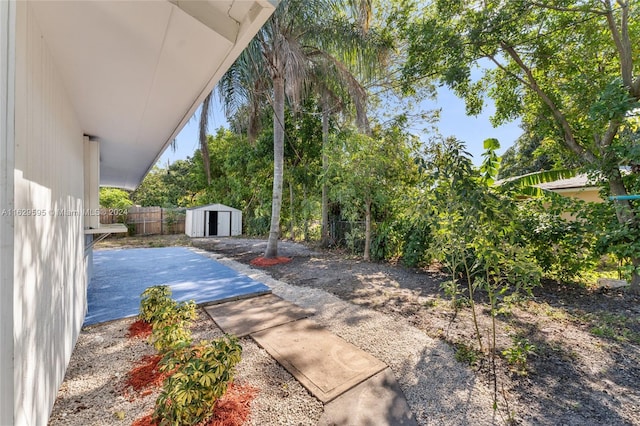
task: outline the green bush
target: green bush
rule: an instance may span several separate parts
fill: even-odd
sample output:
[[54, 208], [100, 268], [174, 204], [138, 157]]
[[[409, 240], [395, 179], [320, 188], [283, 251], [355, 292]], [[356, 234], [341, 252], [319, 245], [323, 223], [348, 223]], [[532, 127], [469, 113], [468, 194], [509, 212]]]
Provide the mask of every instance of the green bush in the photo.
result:
[[345, 234], [346, 248], [353, 254], [360, 254], [364, 252], [365, 240], [365, 230], [359, 227], [355, 226]]
[[152, 325], [152, 330], [151, 341], [158, 352], [164, 353], [178, 346], [191, 344], [191, 332], [189, 326], [196, 316], [195, 305], [193, 301], [178, 303], [172, 300], [171, 304], [164, 305], [164, 309], [158, 312], [159, 318]]
[[501, 352], [515, 373], [522, 376], [527, 375], [527, 363], [529, 355], [536, 355], [535, 351], [537, 350], [536, 346], [524, 338], [515, 336], [517, 337], [513, 337], [513, 344], [514, 345]]
[[178, 348], [167, 353], [163, 359], [161, 370], [175, 372], [164, 381], [162, 390], [156, 401], [156, 406], [152, 418], [161, 426], [193, 425], [207, 420], [211, 413], [215, 403], [225, 392], [235, 373], [235, 367], [241, 358], [242, 349], [235, 337], [226, 334], [223, 338], [211, 341], [203, 341], [197, 346], [186, 348]]
[[481, 358], [482, 354], [477, 350], [470, 346], [461, 343], [456, 346], [455, 355], [455, 359], [459, 362], [470, 366], [474, 366], [478, 364], [478, 360]]
[[396, 224], [392, 222], [384, 222], [377, 226], [372, 233], [371, 247], [370, 251], [371, 259], [375, 261], [390, 260], [397, 257], [399, 252], [399, 243], [396, 228]]
[[139, 319], [151, 324], [160, 319], [160, 317], [166, 313], [167, 306], [171, 305], [174, 303], [171, 298], [172, 293], [170, 287], [165, 285], [161, 285], [146, 288], [141, 295]]
[[402, 263], [407, 266], [412, 267], [417, 267], [422, 266], [430, 260], [426, 254], [432, 239], [430, 227], [426, 220], [419, 218], [416, 222], [412, 223], [405, 232], [403, 240], [404, 241], [404, 245], [402, 249]]
[[162, 353], [166, 352], [183, 343], [187, 345], [191, 344], [191, 333], [189, 329], [189, 323], [196, 318], [195, 302], [191, 301], [185, 302], [177, 302], [171, 298], [171, 290], [168, 285], [148, 287], [141, 295], [140, 310], [139, 318], [152, 325], [152, 334], [150, 339], [156, 350]]
[[586, 219], [579, 217], [575, 219], [567, 219], [562, 217], [562, 213], [572, 213], [577, 216], [585, 214], [584, 210], [590, 208], [588, 204], [566, 199], [551, 198], [542, 200], [529, 200], [521, 204], [518, 214], [523, 232], [521, 235], [522, 241], [541, 268], [546, 277], [567, 282], [574, 281], [580, 277], [582, 273], [593, 270], [597, 264], [599, 257], [596, 251], [596, 236], [593, 219]]

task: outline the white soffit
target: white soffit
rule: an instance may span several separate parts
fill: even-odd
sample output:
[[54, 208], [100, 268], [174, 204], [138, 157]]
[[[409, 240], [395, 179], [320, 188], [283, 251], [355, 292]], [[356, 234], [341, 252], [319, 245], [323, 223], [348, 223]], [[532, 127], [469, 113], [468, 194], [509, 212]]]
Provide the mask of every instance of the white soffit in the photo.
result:
[[157, 0], [153, 1], [29, 1], [85, 133], [100, 141], [100, 185], [134, 189], [192, 115], [203, 100], [275, 9], [272, 2], [264, 0]]

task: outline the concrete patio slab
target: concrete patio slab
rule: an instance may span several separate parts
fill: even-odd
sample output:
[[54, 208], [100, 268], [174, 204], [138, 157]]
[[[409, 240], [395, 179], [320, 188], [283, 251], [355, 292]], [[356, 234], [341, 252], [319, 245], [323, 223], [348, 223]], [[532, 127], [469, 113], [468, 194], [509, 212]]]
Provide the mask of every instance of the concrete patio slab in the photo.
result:
[[417, 423], [398, 384], [392, 371], [388, 368], [361, 383], [333, 400], [324, 406], [324, 412], [319, 421], [318, 426], [348, 426], [352, 425], [367, 426], [417, 426]]
[[303, 319], [251, 334], [252, 338], [283, 366], [306, 388], [323, 403], [328, 402], [370, 377], [386, 368], [385, 364], [362, 350], [326, 330], [311, 320]]
[[97, 250], [93, 253], [93, 276], [89, 284], [87, 293], [88, 311], [85, 319], [84, 326], [137, 315], [139, 311], [140, 294], [149, 286], [160, 285], [169, 285], [172, 290], [172, 297], [180, 301], [193, 300], [198, 304], [270, 293], [270, 288], [208, 257], [198, 254], [186, 247]]
[[272, 294], [242, 300], [223, 303], [205, 307], [206, 312], [223, 331], [241, 337], [276, 326], [307, 317], [313, 314], [313, 311], [304, 309]]

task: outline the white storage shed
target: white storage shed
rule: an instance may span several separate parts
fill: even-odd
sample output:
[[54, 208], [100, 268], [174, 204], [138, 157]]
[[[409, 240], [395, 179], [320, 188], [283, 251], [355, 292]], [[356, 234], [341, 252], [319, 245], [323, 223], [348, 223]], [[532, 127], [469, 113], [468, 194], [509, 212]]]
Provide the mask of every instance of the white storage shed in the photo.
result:
[[242, 211], [222, 204], [210, 204], [206, 205], [187, 209], [185, 221], [185, 234], [192, 237], [223, 236], [237, 236], [242, 234]]

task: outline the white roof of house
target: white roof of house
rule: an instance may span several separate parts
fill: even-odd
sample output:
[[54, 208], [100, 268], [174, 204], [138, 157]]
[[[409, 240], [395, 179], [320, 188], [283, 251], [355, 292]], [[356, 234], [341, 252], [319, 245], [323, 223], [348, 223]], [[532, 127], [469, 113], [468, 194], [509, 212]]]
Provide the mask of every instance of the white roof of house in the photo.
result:
[[589, 177], [585, 174], [580, 174], [571, 178], [565, 179], [561, 179], [551, 182], [544, 183], [536, 185], [538, 187], [542, 189], [550, 190], [569, 189], [576, 189], [590, 187], [596, 187], [596, 185], [590, 182]]
[[197, 108], [274, 10], [278, 0], [179, 0], [123, 1], [98, 0], [94, 1], [32, 1], [28, 3], [34, 12], [85, 134], [100, 142], [100, 185], [134, 189], [193, 114]]
[[218, 211], [230, 211], [241, 212], [241, 210], [232, 207], [217, 203], [213, 204], [211, 204], [193, 207], [186, 209], [189, 210], [197, 210]]

